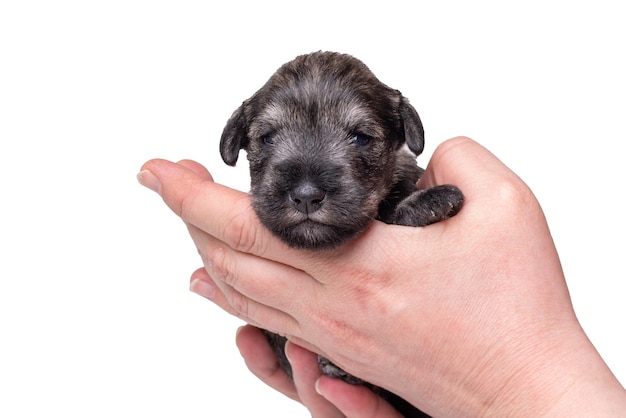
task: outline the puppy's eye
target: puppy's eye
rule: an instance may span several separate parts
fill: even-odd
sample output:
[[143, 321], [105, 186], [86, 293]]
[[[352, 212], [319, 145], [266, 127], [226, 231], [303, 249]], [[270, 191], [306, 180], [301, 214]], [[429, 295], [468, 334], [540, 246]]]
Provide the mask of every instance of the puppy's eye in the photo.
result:
[[364, 146], [368, 145], [371, 139], [369, 136], [362, 134], [356, 134], [351, 138], [351, 142], [359, 146]]
[[274, 143], [274, 139], [272, 135], [273, 134], [266, 134], [261, 137], [262, 142], [267, 145], [273, 145]]

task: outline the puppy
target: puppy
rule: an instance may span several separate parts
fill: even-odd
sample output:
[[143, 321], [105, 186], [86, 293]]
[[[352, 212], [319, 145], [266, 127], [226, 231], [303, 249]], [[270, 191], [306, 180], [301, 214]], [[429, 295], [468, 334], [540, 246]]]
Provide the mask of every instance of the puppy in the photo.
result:
[[[228, 121], [221, 137], [220, 150], [223, 160], [230, 165], [236, 165], [240, 149], [246, 150], [251, 176], [250, 193], [254, 210], [265, 227], [290, 246], [303, 249], [329, 251], [356, 237], [376, 219], [388, 223], [412, 226], [425, 226], [454, 216], [463, 206], [463, 193], [453, 185], [444, 185], [418, 191], [415, 184], [423, 172], [415, 160], [424, 148], [424, 130], [417, 112], [399, 92], [381, 83], [362, 62], [352, 56], [330, 52], [316, 52], [298, 57], [279, 68], [266, 84], [236, 110]], [[407, 417], [426, 416], [405, 401], [381, 388], [376, 388], [346, 373], [320, 356], [320, 366], [323, 373], [341, 378], [350, 383], [366, 384], [384, 397]], [[266, 332], [286, 372], [291, 376], [291, 368], [284, 354], [285, 338]]]

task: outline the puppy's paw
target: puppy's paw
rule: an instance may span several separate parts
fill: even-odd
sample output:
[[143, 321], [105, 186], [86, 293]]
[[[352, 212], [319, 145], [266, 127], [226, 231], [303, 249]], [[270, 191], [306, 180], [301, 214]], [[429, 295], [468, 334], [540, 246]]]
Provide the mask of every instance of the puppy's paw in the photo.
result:
[[346, 372], [334, 364], [329, 360], [322, 356], [318, 356], [318, 361], [319, 367], [323, 374], [327, 376], [341, 379], [346, 382], [350, 384], [359, 385], [364, 383], [364, 381]]
[[416, 191], [405, 199], [397, 206], [393, 223], [398, 225], [413, 226], [426, 226], [449, 218], [457, 214], [462, 207], [464, 202], [464, 197], [462, 193], [456, 186], [450, 185], [440, 185], [428, 189]]

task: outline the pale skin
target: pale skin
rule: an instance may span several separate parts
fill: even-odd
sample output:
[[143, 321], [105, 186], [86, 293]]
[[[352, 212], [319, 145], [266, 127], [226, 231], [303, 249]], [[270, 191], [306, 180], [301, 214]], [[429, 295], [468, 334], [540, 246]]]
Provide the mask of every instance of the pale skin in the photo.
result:
[[[208, 171], [197, 162], [152, 160], [144, 164], [138, 180], [159, 193], [170, 208], [185, 222], [205, 266], [192, 274], [191, 289], [250, 324], [238, 331], [237, 344], [250, 370], [269, 385], [304, 404], [315, 418], [344, 417], [356, 418], [397, 416], [389, 405], [364, 388], [319, 375], [314, 353], [321, 353], [352, 374], [394, 392], [426, 412], [437, 417], [506, 416], [626, 416], [626, 393], [590, 342], [574, 314], [559, 258], [539, 203], [525, 183], [484, 147], [463, 136], [445, 142], [437, 148], [418, 187], [428, 187], [439, 184], [456, 184], [464, 193], [467, 201], [458, 216], [420, 229], [375, 223], [363, 235], [332, 253], [297, 251], [286, 246], [260, 225], [251, 207], [248, 195], [214, 183]], [[283, 375], [257, 326], [289, 337], [287, 353], [294, 367], [294, 382]]]

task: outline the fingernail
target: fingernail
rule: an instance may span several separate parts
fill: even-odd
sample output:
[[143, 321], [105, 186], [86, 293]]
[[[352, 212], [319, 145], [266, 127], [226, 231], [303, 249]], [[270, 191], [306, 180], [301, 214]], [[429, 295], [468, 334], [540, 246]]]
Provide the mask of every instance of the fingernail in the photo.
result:
[[236, 333], [236, 338], [238, 337], [240, 333], [243, 329], [245, 326], [246, 325], [242, 326], [241, 326], [237, 328]]
[[318, 378], [315, 382], [314, 389], [315, 387], [315, 390], [320, 396], [325, 397], [325, 396], [322, 392], [320, 388], [320, 378]]
[[140, 184], [150, 189], [159, 194], [161, 193], [161, 184], [159, 180], [153, 173], [148, 170], [142, 170], [137, 174], [137, 178]]
[[289, 358], [289, 354], [287, 353], [291, 350], [287, 347], [291, 345], [290, 341], [288, 340], [287, 340], [284, 347], [284, 352], [285, 356], [290, 363], [291, 363], [291, 359]]
[[191, 280], [190, 286], [190, 290], [193, 292], [210, 300], [214, 300], [216, 294], [216, 290], [213, 284], [208, 282], [204, 280], [198, 279], [196, 278]]

